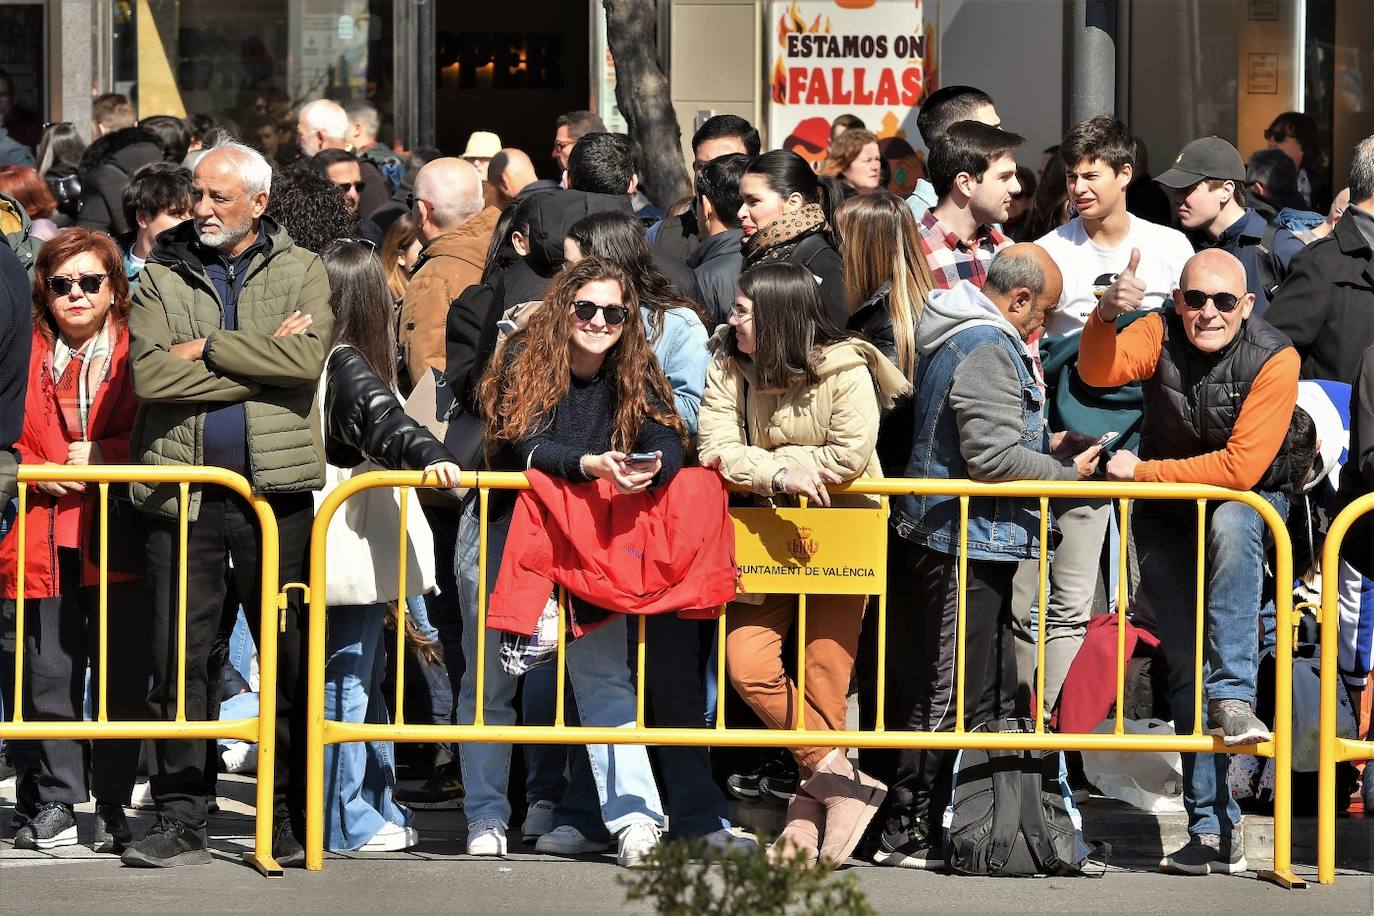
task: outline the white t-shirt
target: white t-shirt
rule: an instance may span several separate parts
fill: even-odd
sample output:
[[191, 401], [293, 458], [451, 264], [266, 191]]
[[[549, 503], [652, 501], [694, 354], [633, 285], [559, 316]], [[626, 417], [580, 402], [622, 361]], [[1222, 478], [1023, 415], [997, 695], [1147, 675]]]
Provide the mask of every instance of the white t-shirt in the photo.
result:
[[1047, 333], [1053, 335], [1073, 333], [1081, 330], [1099, 298], [1128, 265], [1133, 247], [1142, 253], [1137, 275], [1146, 285], [1144, 308], [1160, 308], [1177, 287], [1183, 266], [1195, 252], [1182, 232], [1128, 214], [1130, 221], [1129, 233], [1119, 246], [1110, 249], [1099, 247], [1088, 238], [1081, 219], [1077, 217], [1036, 241], [1052, 256], [1063, 276], [1063, 291], [1056, 310], [1047, 322]]

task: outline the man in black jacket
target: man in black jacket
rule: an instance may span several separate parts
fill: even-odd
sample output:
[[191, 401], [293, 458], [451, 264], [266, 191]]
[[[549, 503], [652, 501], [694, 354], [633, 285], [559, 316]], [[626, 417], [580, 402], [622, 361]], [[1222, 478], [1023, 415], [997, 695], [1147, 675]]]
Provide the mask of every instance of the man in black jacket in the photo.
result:
[[1302, 358], [1301, 377], [1349, 382], [1355, 379], [1363, 351], [1374, 342], [1374, 135], [1358, 144], [1350, 171], [1350, 205], [1330, 235], [1308, 246], [1294, 257], [1289, 276], [1279, 290], [1266, 316], [1270, 324], [1289, 336]]
[[738, 212], [742, 204], [739, 189], [740, 180], [750, 160], [745, 154], [726, 154], [704, 164], [695, 175], [695, 208], [697, 224], [703, 229], [704, 239], [687, 259], [688, 266], [692, 268], [700, 291], [700, 302], [712, 327], [724, 323], [733, 307], [738, 279], [743, 266], [742, 231]]
[[163, 160], [163, 152], [160, 137], [143, 127], [126, 127], [109, 133], [93, 142], [85, 151], [77, 170], [81, 191], [78, 225], [117, 236], [136, 228], [128, 223], [123, 209], [123, 195], [135, 172], [144, 165]]
[[[745, 118], [730, 114], [712, 116], [698, 128], [691, 141], [694, 155], [693, 171], [698, 174], [706, 163], [724, 155], [735, 153], [744, 154], [750, 161], [758, 156], [762, 147], [759, 132]], [[679, 216], [667, 216], [649, 230], [648, 239], [651, 247], [685, 262], [703, 239], [707, 237], [707, 231], [692, 210]]]

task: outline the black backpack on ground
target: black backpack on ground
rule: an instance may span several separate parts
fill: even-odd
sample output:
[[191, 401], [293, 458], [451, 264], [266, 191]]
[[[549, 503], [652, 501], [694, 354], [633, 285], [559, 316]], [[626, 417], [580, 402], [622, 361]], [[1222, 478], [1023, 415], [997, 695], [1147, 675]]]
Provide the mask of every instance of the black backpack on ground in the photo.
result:
[[[1090, 851], [1082, 839], [1080, 815], [1068, 784], [1063, 754], [1056, 751], [963, 750], [956, 756], [950, 802], [944, 816], [946, 860], [951, 871], [961, 874], [989, 876], [1049, 876], [1081, 874], [1081, 865]], [[1034, 732], [1034, 723], [1028, 719], [1006, 719], [978, 726], [973, 732]]]

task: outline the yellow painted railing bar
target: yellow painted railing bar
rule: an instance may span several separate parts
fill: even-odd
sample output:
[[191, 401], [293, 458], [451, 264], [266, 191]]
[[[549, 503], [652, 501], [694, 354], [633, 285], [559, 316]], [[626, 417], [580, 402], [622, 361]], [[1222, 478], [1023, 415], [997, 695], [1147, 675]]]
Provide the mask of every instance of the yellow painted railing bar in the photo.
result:
[[1195, 572], [1196, 594], [1194, 694], [1193, 703], [1195, 712], [1193, 735], [1201, 735], [1205, 732], [1204, 723], [1206, 712], [1203, 703], [1204, 684], [1203, 679], [1203, 663], [1206, 651], [1204, 626], [1206, 615], [1205, 588], [1205, 560], [1207, 527], [1205, 499], [1198, 499], [1197, 504], [1197, 523]]
[[1043, 733], [1045, 725], [1045, 693], [1046, 639], [1049, 543], [1049, 499], [1041, 496], [1039, 503], [1040, 517], [1039, 539], [1040, 549], [1037, 564], [1037, 587], [1038, 601], [1036, 643], [1037, 647], [1035, 733]]
[[188, 602], [187, 575], [187, 552], [189, 537], [189, 484], [183, 480], [179, 485], [178, 515], [179, 519], [178, 578], [177, 631], [178, 670], [177, 681], [177, 694], [175, 721], [185, 723], [186, 689], [187, 606]]
[[25, 616], [25, 576], [27, 561], [26, 517], [27, 513], [27, 487], [23, 485], [24, 480], [22, 466], [17, 497], [17, 512], [14, 535], [17, 539], [16, 592], [16, 614], [14, 658], [14, 707], [12, 720], [16, 725], [24, 722], [24, 693], [22, 688], [26, 651]]
[[715, 729], [722, 732], [726, 727], [725, 722], [725, 704], [726, 692], [729, 687], [726, 670], [727, 605], [722, 605], [717, 627], [716, 692], [716, 706]]
[[397, 490], [399, 498], [399, 543], [397, 563], [398, 573], [398, 596], [396, 602], [396, 619], [395, 671], [396, 697], [393, 713], [395, 725], [404, 724], [404, 702], [406, 634], [408, 624], [407, 579], [409, 488], [401, 487]]
[[0, 737], [7, 741], [74, 740], [183, 739], [220, 738], [257, 742], [259, 738], [259, 719], [192, 721], [181, 723], [165, 720], [117, 720], [99, 723], [92, 720], [46, 721], [0, 724]]
[[636, 728], [645, 728], [646, 667], [646, 634], [647, 618], [641, 614], [638, 618], [637, 637], [636, 720]]
[[99, 530], [98, 607], [98, 662], [99, 674], [97, 687], [98, 691], [97, 722], [108, 723], [107, 693], [108, 673], [108, 500], [109, 482], [103, 481], [99, 485], [100, 507]]
[[966, 636], [967, 547], [969, 509], [969, 494], [959, 494], [960, 518], [960, 535], [958, 559], [957, 611], [956, 632], [956, 696], [955, 733], [962, 735], [965, 731], [965, 700]]
[[[484, 721], [487, 633], [486, 617], [488, 592], [487, 579], [488, 551], [489, 490], [482, 486], [479, 490], [479, 511], [477, 517], [479, 532], [479, 550], [477, 580], [477, 630], [474, 642], [476, 659], [474, 718], [473, 726], [482, 726]], [[560, 602], [559, 648], [558, 653], [561, 659], [563, 648], [563, 623], [562, 606]]]
[[568, 646], [566, 638], [568, 616], [568, 594], [566, 588], [559, 585], [557, 603], [558, 618], [557, 644], [555, 661], [556, 671], [554, 725], [559, 726], [565, 725], [565, 709], [566, 653]]
[[[261, 535], [261, 558], [259, 582], [261, 601], [258, 611], [261, 637], [258, 642], [259, 668], [258, 760], [254, 852], [244, 854], [244, 858], [265, 876], [281, 876], [282, 869], [272, 856], [272, 847], [275, 780], [278, 661], [278, 630], [274, 625], [278, 613], [280, 560], [279, 532], [275, 514], [265, 498], [248, 490], [247, 482], [233, 474], [236, 486], [241, 483], [256, 517]], [[323, 669], [320, 678], [322, 719]], [[322, 641], [324, 628], [322, 620], [318, 635]], [[313, 640], [316, 632], [312, 629], [310, 635]]]
[[[1294, 628], [1282, 622], [1292, 620], [1292, 587], [1276, 588], [1275, 604], [1276, 618], [1279, 623], [1276, 642], [1275, 687], [1275, 718], [1272, 746], [1275, 763], [1273, 873], [1261, 873], [1262, 877], [1292, 887], [1306, 887], [1292, 870], [1292, 762], [1293, 740], [1292, 716]], [[1275, 537], [1275, 582], [1286, 584], [1294, 582], [1292, 548], [1287, 536], [1285, 520], [1267, 501], [1261, 500], [1261, 517]]]

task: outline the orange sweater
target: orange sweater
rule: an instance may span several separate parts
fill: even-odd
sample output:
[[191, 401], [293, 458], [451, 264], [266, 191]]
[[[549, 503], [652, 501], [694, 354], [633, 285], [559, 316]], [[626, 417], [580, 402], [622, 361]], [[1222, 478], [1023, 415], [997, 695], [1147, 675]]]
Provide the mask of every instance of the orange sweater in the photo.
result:
[[[1142, 460], [1135, 469], [1135, 481], [1179, 482], [1207, 484], [1242, 490], [1251, 489], [1259, 482], [1281, 447], [1289, 428], [1298, 393], [1299, 356], [1291, 346], [1271, 356], [1255, 378], [1225, 448], [1184, 459]], [[1085, 383], [1097, 387], [1113, 387], [1150, 378], [1154, 373], [1163, 342], [1163, 315], [1155, 313], [1135, 322], [1118, 334], [1113, 324], [1102, 321], [1095, 309], [1083, 329], [1077, 370]]]

